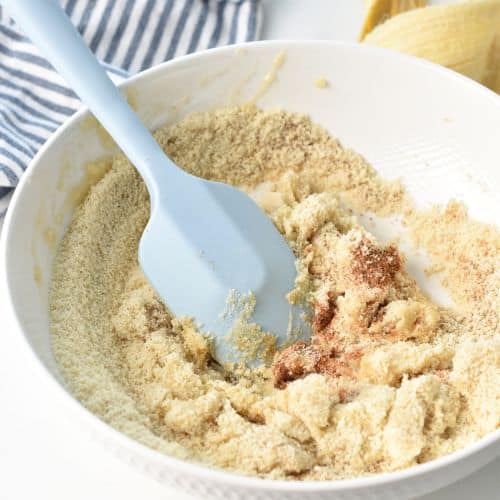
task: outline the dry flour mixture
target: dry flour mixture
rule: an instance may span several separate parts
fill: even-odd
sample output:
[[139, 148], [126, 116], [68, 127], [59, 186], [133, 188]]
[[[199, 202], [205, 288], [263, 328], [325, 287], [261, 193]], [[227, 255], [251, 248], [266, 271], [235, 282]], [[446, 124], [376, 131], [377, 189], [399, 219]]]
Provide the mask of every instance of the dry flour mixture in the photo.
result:
[[[297, 342], [275, 354], [271, 365], [255, 370], [226, 371], [211, 359], [209, 339], [196, 330], [188, 318], [173, 318], [141, 273], [137, 260], [138, 242], [149, 215], [148, 194], [136, 171], [124, 157], [116, 157], [77, 209], [56, 257], [50, 301], [54, 352], [71, 392], [89, 409], [112, 426], [148, 446], [174, 456], [245, 474], [276, 479], [338, 479], [395, 470], [433, 459], [461, 448], [500, 426], [499, 268], [500, 234], [497, 228], [468, 219], [465, 207], [455, 202], [418, 213], [399, 182], [385, 182], [361, 156], [348, 150], [305, 116], [244, 106], [196, 114], [156, 132], [157, 140], [176, 163], [193, 174], [234, 184], [251, 192], [289, 242], [298, 259], [299, 276], [288, 300], [308, 302], [312, 311], [313, 342]], [[399, 213], [413, 238], [432, 257], [432, 272], [439, 271], [455, 305], [450, 309], [439, 307], [423, 294], [405, 268], [405, 259], [395, 244], [382, 245], [358, 223], [355, 214], [370, 211], [382, 216]]]

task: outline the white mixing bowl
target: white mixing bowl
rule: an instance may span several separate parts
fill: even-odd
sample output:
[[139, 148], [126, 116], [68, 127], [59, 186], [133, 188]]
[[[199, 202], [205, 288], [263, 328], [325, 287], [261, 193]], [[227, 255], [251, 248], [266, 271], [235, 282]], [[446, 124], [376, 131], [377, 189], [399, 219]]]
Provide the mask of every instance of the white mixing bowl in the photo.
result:
[[[453, 197], [465, 200], [473, 217], [493, 222], [498, 218], [498, 206], [495, 195], [500, 185], [500, 98], [483, 87], [450, 71], [417, 59], [370, 47], [330, 42], [280, 42], [276, 41], [217, 49], [181, 58], [140, 74], [121, 85], [130, 101], [151, 128], [196, 110], [203, 110], [229, 103], [245, 102], [260, 93], [258, 105], [308, 113], [344, 143], [365, 155], [385, 177], [401, 177], [419, 203], [444, 202]], [[67, 413], [116, 454], [164, 482], [174, 484], [203, 498], [230, 499], [400, 499], [420, 495], [448, 484], [476, 470], [500, 454], [500, 431], [496, 431], [470, 446], [443, 458], [398, 472], [351, 480], [318, 482], [270, 481], [236, 475], [171, 458], [149, 449], [114, 430], [85, 409], [65, 388], [51, 351], [47, 298], [54, 255], [53, 230], [56, 246], [70, 219], [75, 188], [83, 180], [85, 163], [114, 152], [112, 145], [93, 124], [88, 112], [82, 110], [60, 128], [35, 157], [16, 191], [5, 223], [1, 257], [9, 300], [19, 335], [23, 336], [42, 377], [55, 387], [61, 411]], [[328, 88], [318, 88], [313, 82], [322, 76], [329, 82]], [[273, 61], [283, 50], [285, 60], [280, 69]], [[276, 77], [266, 90], [263, 78], [275, 72]]]

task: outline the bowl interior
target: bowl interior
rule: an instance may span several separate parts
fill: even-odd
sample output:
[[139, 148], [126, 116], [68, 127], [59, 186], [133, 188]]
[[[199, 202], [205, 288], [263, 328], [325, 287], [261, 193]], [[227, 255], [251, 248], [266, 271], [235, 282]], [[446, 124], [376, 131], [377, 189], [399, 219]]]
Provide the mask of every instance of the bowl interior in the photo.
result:
[[[386, 178], [400, 178], [420, 205], [445, 202], [453, 197], [465, 201], [474, 217], [494, 223], [498, 212], [495, 194], [500, 186], [498, 163], [500, 156], [500, 98], [475, 83], [432, 65], [382, 50], [330, 42], [266, 42], [238, 48], [228, 47], [176, 60], [139, 75], [123, 85], [123, 92], [150, 128], [179, 119], [191, 112], [252, 101], [265, 108], [277, 108], [306, 113], [345, 144], [363, 154]], [[87, 112], [80, 112], [52, 138], [35, 159], [16, 192], [4, 232], [7, 281], [16, 315], [27, 339], [36, 354], [52, 374], [60, 379], [55, 361], [51, 353], [47, 302], [54, 251], [67, 225], [76, 202], [89, 182], [85, 167], [89, 162], [116, 153], [116, 147]], [[440, 294], [436, 283], [423, 283], [431, 293]], [[327, 88], [318, 88], [314, 83], [319, 77], [328, 80]], [[409, 260], [419, 278], [422, 263]], [[378, 221], [378, 229], [384, 229], [386, 221]]]

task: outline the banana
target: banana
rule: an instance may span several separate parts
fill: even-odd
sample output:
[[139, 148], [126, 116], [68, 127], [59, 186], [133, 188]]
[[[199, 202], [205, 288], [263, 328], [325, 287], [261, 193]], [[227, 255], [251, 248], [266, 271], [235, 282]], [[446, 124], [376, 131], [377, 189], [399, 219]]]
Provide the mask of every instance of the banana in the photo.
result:
[[365, 37], [364, 43], [388, 48], [407, 53], [438, 63], [472, 78], [500, 93], [500, 0], [470, 0], [456, 4], [427, 7], [410, 11], [397, 15], [378, 26]]
[[400, 13], [413, 9], [426, 6], [427, 2], [426, 0], [366, 0], [366, 12], [359, 38], [361, 42], [367, 34], [376, 26], [382, 23], [386, 20]]

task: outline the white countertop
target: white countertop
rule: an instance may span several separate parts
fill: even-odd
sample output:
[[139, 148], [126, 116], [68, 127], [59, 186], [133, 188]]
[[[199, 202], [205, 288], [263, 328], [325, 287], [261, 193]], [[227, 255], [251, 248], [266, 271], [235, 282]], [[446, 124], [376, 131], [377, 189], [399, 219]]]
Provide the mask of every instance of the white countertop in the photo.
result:
[[[31, 359], [22, 341], [15, 336], [9, 325], [10, 319], [5, 308], [4, 290], [0, 290], [0, 333], [2, 337], [0, 366], [0, 500], [48, 499], [55, 500], [78, 500], [119, 498], [120, 500], [153, 499], [197, 500], [192, 497], [159, 484], [131, 467], [119, 461], [100, 446], [79, 433], [79, 427], [61, 415], [54, 404], [51, 392], [31, 369]], [[363, 0], [263, 0], [267, 15], [263, 27], [263, 38], [337, 38], [351, 40], [355, 38], [362, 12]], [[500, 466], [500, 458], [482, 470], [439, 492], [423, 497], [419, 500], [493, 500], [498, 498]]]

